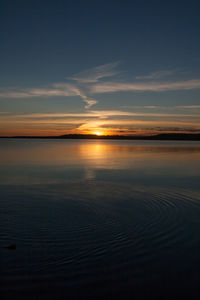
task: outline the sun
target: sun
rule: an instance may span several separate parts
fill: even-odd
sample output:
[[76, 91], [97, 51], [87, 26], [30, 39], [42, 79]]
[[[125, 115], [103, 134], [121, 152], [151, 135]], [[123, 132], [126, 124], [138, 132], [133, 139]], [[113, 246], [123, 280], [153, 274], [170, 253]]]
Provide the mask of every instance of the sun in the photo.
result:
[[99, 136], [103, 135], [103, 132], [101, 131], [94, 131], [93, 134]]

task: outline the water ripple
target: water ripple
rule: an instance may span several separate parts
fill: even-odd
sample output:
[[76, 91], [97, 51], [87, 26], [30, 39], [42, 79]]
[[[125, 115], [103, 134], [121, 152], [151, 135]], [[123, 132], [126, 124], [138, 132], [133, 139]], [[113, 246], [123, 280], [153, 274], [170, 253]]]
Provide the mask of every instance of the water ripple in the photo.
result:
[[98, 182], [85, 184], [51, 187], [35, 187], [34, 191], [30, 188], [24, 189], [23, 193], [16, 188], [13, 192], [7, 190], [7, 199], [2, 200], [2, 229], [1, 240], [2, 244], [8, 243], [10, 239], [17, 241], [16, 260], [14, 266], [11, 258], [6, 257], [3, 263], [1, 272], [4, 276], [12, 274], [12, 276], [25, 274], [31, 270], [31, 275], [38, 274], [45, 276], [53, 272], [57, 276], [68, 276], [68, 281], [72, 284], [74, 276], [87, 283], [96, 282], [103, 279], [99, 274], [103, 274], [106, 279], [113, 277], [124, 282], [119, 274], [126, 274], [124, 278], [143, 278], [149, 271], [160, 269], [167, 257], [169, 265], [176, 261], [184, 259], [184, 253], [200, 245], [200, 238], [198, 233], [200, 228], [200, 194], [184, 189], [149, 188]]

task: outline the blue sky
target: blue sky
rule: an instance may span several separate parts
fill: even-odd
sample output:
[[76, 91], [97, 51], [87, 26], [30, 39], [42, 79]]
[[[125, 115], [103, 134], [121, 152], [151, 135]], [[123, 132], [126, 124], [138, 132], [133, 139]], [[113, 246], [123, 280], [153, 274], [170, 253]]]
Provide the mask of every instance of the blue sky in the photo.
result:
[[33, 1], [1, 1], [0, 14], [1, 38], [0, 57], [0, 135], [37, 134], [43, 135], [50, 134], [101, 132], [107, 134], [113, 133], [122, 134], [170, 132], [200, 132], [200, 24], [199, 11], [200, 5], [198, 1], [61, 1]]

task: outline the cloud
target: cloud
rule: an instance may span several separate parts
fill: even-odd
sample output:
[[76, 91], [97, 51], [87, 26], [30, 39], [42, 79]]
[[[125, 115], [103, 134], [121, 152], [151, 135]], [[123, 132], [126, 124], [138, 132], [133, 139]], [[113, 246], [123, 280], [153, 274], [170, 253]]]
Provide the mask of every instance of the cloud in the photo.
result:
[[24, 122], [38, 122], [42, 123], [55, 122], [59, 123], [60, 122], [66, 122], [66, 123], [70, 122], [75, 123], [77, 122], [86, 123], [90, 120], [92, 123], [97, 122], [103, 124], [110, 122], [127, 122], [146, 121], [144, 120], [151, 121], [167, 120], [169, 121], [173, 120], [174, 121], [180, 121], [184, 120], [188, 122], [195, 122], [199, 121], [200, 117], [200, 113], [194, 113], [196, 114], [188, 113], [169, 113], [163, 112], [165, 113], [159, 112], [136, 112], [115, 110], [103, 111], [105, 110], [100, 111], [96, 110], [93, 111], [91, 110], [86, 112], [80, 113], [39, 113], [12, 115], [13, 114], [7, 115], [1, 115], [0, 123], [8, 122], [15, 122], [19, 123]]
[[200, 79], [194, 79], [192, 80], [177, 81], [169, 82], [156, 82], [154, 81], [146, 83], [138, 83], [132, 82], [128, 83], [116, 82], [105, 82], [96, 84], [91, 86], [91, 88], [90, 92], [94, 94], [105, 93], [110, 93], [126, 91], [145, 92], [149, 91], [153, 92], [172, 91], [179, 90], [183, 90], [200, 89]]
[[98, 103], [98, 101], [93, 99], [89, 99], [88, 97], [84, 95], [80, 95], [85, 103], [86, 103], [85, 108], [88, 109], [89, 109], [94, 105]]
[[194, 79], [174, 81], [159, 81], [160, 78], [173, 74], [173, 70], [154, 72], [147, 76], [136, 77], [139, 79], [155, 79], [150, 81], [142, 81], [128, 82], [105, 80], [108, 78], [120, 73], [114, 69], [119, 65], [119, 62], [115, 62], [106, 64], [78, 73], [69, 78], [71, 81], [52, 84], [50, 87], [25, 89], [16, 88], [0, 89], [0, 98], [19, 98], [17, 99], [25, 98], [48, 97], [68, 97], [79, 96], [85, 104], [85, 109], [91, 109], [92, 106], [99, 102], [95, 99], [93, 95], [106, 93], [129, 92], [162, 92], [184, 90], [200, 89], [200, 79]]
[[196, 118], [200, 118], [200, 113], [185, 113], [181, 112], [179, 113], [175, 112], [171, 113], [171, 110], [169, 113], [163, 112], [165, 113], [159, 112], [144, 112], [146, 111], [140, 112], [135, 111], [133, 112], [129, 111], [111, 110], [89, 110], [89, 111], [81, 113], [37, 113], [13, 115], [10, 112], [9, 116], [8, 114], [2, 114], [1, 119], [2, 121], [6, 119], [8, 120], [13, 118], [17, 120], [22, 119], [27, 119], [31, 120], [36, 119], [50, 119], [48, 118], [54, 119], [73, 118], [77, 118], [79, 119], [84, 118], [86, 119], [91, 118], [104, 119], [120, 117], [126, 118], [133, 117], [135, 118], [140, 117], [148, 117], [152, 118], [159, 117], [164, 118], [162, 117], [173, 118], [179, 117], [180, 118], [191, 117], [192, 119]]
[[16, 89], [0, 90], [0, 98], [23, 98], [42, 97], [62, 96], [76, 96], [77, 94], [76, 90], [68, 87], [64, 88], [66, 89], [56, 88], [57, 89], [52, 88], [40, 89], [41, 88], [32, 89], [28, 89], [20, 90]]
[[119, 71], [114, 71], [113, 69], [119, 65], [119, 62], [112, 62], [114, 63], [110, 63], [99, 66], [76, 74], [71, 77], [67, 78], [80, 82], [78, 83], [92, 83], [100, 81], [98, 80], [100, 79], [113, 76], [119, 73]]
[[76, 82], [76, 87], [77, 87], [79, 91], [79, 95], [83, 100], [86, 104], [84, 108], [89, 109], [94, 105], [98, 103], [98, 101], [94, 99], [91, 99], [90, 93], [90, 89], [87, 88], [87, 85], [93, 83], [97, 83], [100, 79], [113, 76], [119, 73], [118, 71], [113, 70], [115, 67], [119, 65], [119, 62], [112, 62], [114, 63], [105, 64], [85, 71], [78, 73], [73, 76], [68, 79], [70, 79]]
[[136, 79], [158, 79], [168, 76], [175, 74], [178, 71], [174, 70], [161, 70], [163, 71], [158, 71], [150, 73], [149, 75], [141, 76], [137, 76]]
[[[159, 92], [170, 91], [183, 90], [200, 89], [200, 79], [192, 79], [194, 80], [189, 80], [169, 82], [156, 82], [154, 81], [146, 83], [138, 83], [132, 82], [128, 83], [118, 82], [108, 82], [96, 83], [88, 86], [84, 88], [78, 87], [75, 85], [70, 84], [65, 84], [61, 83], [53, 85], [54, 88], [39, 89], [41, 88], [20, 90], [15, 89], [1, 90], [0, 93], [0, 98], [22, 98], [39, 97], [72, 96], [80, 96], [83, 100], [90, 107], [98, 102], [96, 101], [98, 100], [92, 99], [87, 95], [106, 93], [111, 93], [131, 91], [136, 92], [145, 92], [149, 91], [154, 92]], [[88, 91], [86, 93], [84, 89]]]
[[86, 104], [84, 108], [89, 109], [94, 105], [99, 102], [91, 97], [90, 88], [90, 84], [100, 82], [98, 81], [106, 77], [110, 77], [115, 75], [120, 72], [114, 70], [119, 64], [119, 62], [113, 62], [96, 67], [76, 74], [68, 79], [72, 80], [74, 83], [63, 82], [65, 83], [57, 83], [53, 84], [50, 88], [46, 88], [24, 89], [25, 90], [20, 89], [16, 89], [0, 90], [0, 98], [21, 98], [42, 97], [65, 96], [65, 97], [72, 96], [80, 96]]
[[168, 109], [166, 110], [182, 109], [200, 109], [200, 105], [172, 105], [168, 106], [154, 105], [151, 106], [147, 105], [142, 105], [138, 106], [134, 105], [126, 105], [121, 107], [124, 107], [122, 108], [135, 109], [133, 110], [138, 109], [160, 109], [164, 110]]
[[72, 83], [74, 84], [63, 83], [59, 83], [54, 85], [56, 88], [69, 93], [70, 92], [81, 97], [84, 103], [85, 102], [86, 104], [84, 108], [89, 109], [94, 105], [98, 103], [98, 101], [94, 99], [92, 99], [90, 91], [90, 84], [93, 83], [97, 83], [100, 79], [113, 76], [119, 73], [118, 71], [114, 71], [113, 69], [120, 64], [118, 63], [120, 62], [115, 62], [107, 64], [106, 64], [78, 73], [71, 77], [67, 78], [75, 82]]

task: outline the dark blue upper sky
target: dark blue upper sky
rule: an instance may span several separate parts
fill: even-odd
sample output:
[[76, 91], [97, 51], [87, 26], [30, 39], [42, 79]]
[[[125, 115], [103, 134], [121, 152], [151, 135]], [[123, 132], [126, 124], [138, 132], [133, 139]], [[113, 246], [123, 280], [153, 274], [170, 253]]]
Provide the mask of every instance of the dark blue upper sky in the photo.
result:
[[1, 54], [0, 58], [1, 72], [1, 81], [7, 85], [25, 82], [31, 84], [48, 81], [61, 80], [65, 77], [82, 70], [91, 68], [95, 66], [119, 60], [123, 62], [123, 68], [133, 76], [164, 69], [179, 68], [199, 73], [200, 59], [200, 19], [199, 15], [200, 7], [199, 1], [96, 1], [36, 1], [7, 1], [1, 1], [1, 12], [0, 19], [2, 32], [1, 37]]
[[[3, 91], [0, 100], [0, 110], [20, 113], [31, 112], [44, 112], [48, 105], [48, 111], [56, 112], [80, 109], [82, 94], [70, 95], [66, 103], [66, 96], [55, 94], [54, 98], [42, 99], [42, 95], [28, 100], [23, 94], [21, 99], [8, 93], [14, 87], [19, 90], [47, 88], [57, 83], [66, 81], [75, 74], [100, 66], [120, 62], [117, 66], [112, 66], [118, 70], [113, 78], [109, 76], [102, 77], [105, 81], [125, 83], [142, 82], [150, 79], [162, 82], [166, 76], [168, 82], [186, 80], [198, 80], [200, 76], [200, 5], [199, 1], [76, 1], [36, 1], [17, 1], [1, 0], [0, 13], [1, 38], [0, 55], [0, 87]], [[95, 109], [115, 109], [123, 105], [200, 105], [198, 83], [195, 87], [171, 89], [166, 91], [148, 92], [142, 90], [139, 94], [124, 88], [117, 91], [86, 93], [83, 87], [78, 87], [84, 95], [97, 101]], [[148, 75], [159, 71], [170, 72], [171, 77], [163, 75], [154, 76]], [[17, 104], [13, 102], [12, 98], [17, 98]]]

